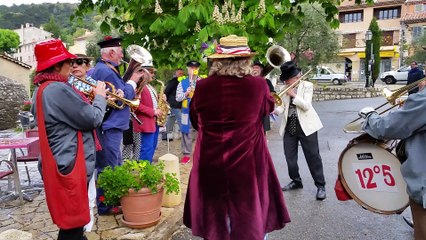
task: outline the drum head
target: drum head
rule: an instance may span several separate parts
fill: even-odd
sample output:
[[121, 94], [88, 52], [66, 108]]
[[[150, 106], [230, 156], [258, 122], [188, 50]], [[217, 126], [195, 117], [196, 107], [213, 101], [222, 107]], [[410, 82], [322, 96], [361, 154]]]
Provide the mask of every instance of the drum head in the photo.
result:
[[365, 208], [371, 211], [382, 214], [390, 214], [401, 213], [408, 205], [409, 200], [406, 191], [406, 184], [402, 177], [400, 170], [400, 162], [394, 155], [383, 148], [373, 143], [367, 143], [363, 142], [348, 146], [342, 153], [339, 160], [339, 173], [343, 185], [347, 191], [356, 202]]

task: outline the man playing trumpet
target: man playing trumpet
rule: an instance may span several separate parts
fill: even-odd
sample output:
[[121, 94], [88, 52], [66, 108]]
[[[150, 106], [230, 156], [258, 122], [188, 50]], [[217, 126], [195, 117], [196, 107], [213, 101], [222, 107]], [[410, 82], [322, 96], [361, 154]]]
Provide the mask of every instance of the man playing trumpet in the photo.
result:
[[189, 105], [195, 89], [196, 83], [200, 78], [198, 75], [198, 71], [201, 64], [197, 61], [189, 61], [187, 64], [188, 77], [182, 79], [178, 85], [176, 93], [176, 101], [182, 102], [181, 127], [182, 136], [181, 140], [181, 144], [183, 157], [181, 161], [184, 165], [190, 162], [190, 155], [192, 151], [192, 140], [190, 123], [189, 118]]
[[[126, 99], [134, 99], [136, 86], [144, 74], [143, 72], [135, 71], [128, 82], [124, 82], [117, 69], [123, 58], [123, 50], [121, 46], [121, 38], [113, 38], [109, 36], [97, 43], [101, 49], [101, 59], [96, 65], [92, 75], [94, 79], [111, 83], [117, 90], [117, 95]], [[123, 135], [123, 131], [129, 128], [130, 110], [127, 105], [122, 109], [110, 109], [106, 112], [102, 126], [96, 130], [102, 146], [102, 151], [97, 151], [97, 160], [96, 167], [99, 175], [106, 166], [114, 166], [121, 165], [122, 161], [121, 152], [120, 148]], [[99, 215], [118, 213], [120, 209], [108, 206], [99, 201], [99, 197], [103, 196], [103, 189], [97, 189], [97, 202]]]

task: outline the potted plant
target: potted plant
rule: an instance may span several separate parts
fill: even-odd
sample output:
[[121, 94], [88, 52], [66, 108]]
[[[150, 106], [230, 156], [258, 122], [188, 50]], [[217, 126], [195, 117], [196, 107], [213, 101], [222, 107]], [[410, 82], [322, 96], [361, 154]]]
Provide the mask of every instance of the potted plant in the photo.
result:
[[126, 225], [133, 228], [144, 228], [152, 226], [159, 222], [161, 214], [161, 206], [164, 188], [167, 193], [179, 194], [179, 181], [174, 174], [164, 173], [164, 163], [152, 164], [148, 161], [131, 160], [127, 160], [120, 166], [116, 166], [113, 168], [109, 166], [104, 169], [99, 175], [97, 183], [99, 187], [103, 189], [104, 195], [98, 199], [106, 204], [116, 206], [121, 203], [123, 214], [122, 222]]

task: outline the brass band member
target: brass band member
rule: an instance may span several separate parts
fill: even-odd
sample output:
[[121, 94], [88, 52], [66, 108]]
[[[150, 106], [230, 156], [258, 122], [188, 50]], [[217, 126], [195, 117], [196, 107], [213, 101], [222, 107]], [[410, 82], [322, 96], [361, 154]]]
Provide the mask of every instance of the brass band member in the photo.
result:
[[[121, 97], [128, 99], [133, 99], [135, 96], [135, 89], [142, 76], [142, 72], [134, 72], [127, 83], [123, 81], [117, 69], [123, 58], [123, 51], [121, 45], [121, 38], [114, 38], [107, 36], [103, 41], [97, 42], [101, 49], [101, 59], [96, 65], [92, 74], [92, 78], [102, 81], [111, 82]], [[122, 164], [121, 150], [120, 148], [123, 135], [123, 130], [129, 129], [130, 110], [128, 106], [125, 106], [124, 109], [112, 109], [105, 114], [104, 122], [101, 127], [97, 129], [97, 132], [102, 145], [102, 151], [97, 152], [97, 169], [99, 175], [106, 166], [116, 166]], [[101, 215], [119, 213], [119, 208], [105, 205], [105, 204], [99, 200], [102, 199], [103, 193], [102, 189], [98, 188], [97, 193], [97, 198], [98, 214]]]
[[185, 164], [189, 163], [191, 159], [190, 157], [192, 150], [192, 143], [191, 124], [189, 118], [189, 105], [195, 89], [197, 82], [201, 79], [198, 75], [198, 71], [201, 64], [197, 61], [189, 61], [187, 64], [188, 77], [182, 79], [178, 85], [176, 93], [176, 101], [182, 102], [181, 125], [180, 129], [182, 134], [181, 141], [182, 152], [183, 156], [181, 160], [182, 163]]
[[284, 82], [286, 86], [289, 86], [297, 81], [301, 81], [297, 88], [291, 88], [283, 98], [283, 106], [279, 106], [276, 110], [278, 114], [284, 113], [282, 120], [281, 126], [279, 131], [281, 136], [283, 136], [284, 152], [288, 168], [289, 177], [293, 180], [289, 184], [282, 188], [283, 191], [293, 190], [303, 188], [302, 180], [299, 174], [299, 168], [297, 163], [298, 159], [298, 146], [300, 141], [310, 172], [317, 188], [316, 199], [323, 200], [326, 198], [325, 183], [322, 160], [319, 152], [318, 137], [318, 132], [323, 126], [315, 110], [312, 105], [313, 84], [309, 82], [300, 80], [301, 75], [301, 71], [292, 61], [288, 61], [281, 66], [281, 73], [280, 80]]
[[34, 79], [34, 83], [37, 87], [34, 93], [32, 111], [37, 120], [40, 138], [41, 156], [40, 160], [47, 205], [53, 221], [60, 228], [58, 236], [58, 240], [83, 239], [83, 226], [90, 221], [87, 187], [88, 181], [92, 176], [95, 166], [95, 151], [101, 147], [96, 140], [95, 128], [101, 125], [105, 111], [106, 103], [105, 99], [106, 95], [105, 84], [99, 81], [94, 91], [94, 97], [92, 105], [86, 97], [68, 84], [71, 59], [77, 59], [75, 55], [69, 53], [60, 40], [52, 39], [37, 43], [34, 50], [37, 61], [37, 73]]
[[159, 131], [159, 127], [156, 122], [156, 117], [160, 116], [162, 112], [158, 107], [158, 95], [154, 87], [150, 84], [153, 80], [155, 75], [155, 71], [154, 67], [151, 62], [150, 64], [140, 66], [147, 70], [150, 74], [147, 79], [147, 83], [140, 94], [140, 104], [135, 112], [137, 116], [144, 123], [141, 125], [137, 124], [136, 121], [133, 121], [134, 132], [139, 133], [141, 138], [141, 143], [139, 159], [144, 160], [152, 161], [157, 146]]

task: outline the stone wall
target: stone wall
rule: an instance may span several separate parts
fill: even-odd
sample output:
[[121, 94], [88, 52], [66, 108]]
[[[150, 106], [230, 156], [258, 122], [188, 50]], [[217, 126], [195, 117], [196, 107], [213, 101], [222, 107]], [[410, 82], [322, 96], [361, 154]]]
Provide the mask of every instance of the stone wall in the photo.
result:
[[29, 99], [26, 89], [23, 85], [3, 76], [0, 76], [0, 130], [8, 129], [16, 127], [16, 122], [18, 118], [18, 114], [20, 110], [20, 106], [23, 105], [24, 101]]
[[383, 95], [381, 89], [377, 88], [361, 88], [341, 87], [324, 87], [320, 88], [315, 88], [314, 90], [313, 101], [324, 101], [331, 100], [348, 99], [363, 98], [378, 97]]

